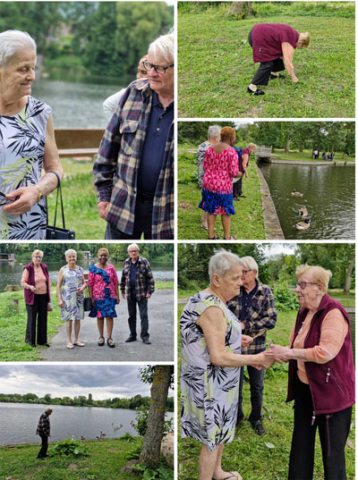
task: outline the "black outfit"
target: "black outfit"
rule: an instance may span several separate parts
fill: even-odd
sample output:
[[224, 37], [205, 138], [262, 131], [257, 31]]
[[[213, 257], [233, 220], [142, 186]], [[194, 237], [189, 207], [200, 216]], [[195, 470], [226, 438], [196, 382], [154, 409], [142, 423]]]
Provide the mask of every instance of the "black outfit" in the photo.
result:
[[140, 239], [143, 235], [145, 239], [152, 239], [152, 216], [154, 195], [138, 193], [136, 198], [135, 217], [133, 234], [131, 235], [122, 232], [108, 222], [105, 234], [105, 239], [109, 240], [126, 239]]
[[43, 458], [47, 456], [48, 444], [48, 436], [44, 435], [40, 435], [41, 441], [41, 447], [39, 452], [37, 456], [37, 458]]
[[26, 329], [25, 342], [33, 346], [36, 346], [36, 320], [37, 322], [37, 344], [42, 345], [47, 344], [47, 324], [48, 294], [40, 294], [42, 295], [36, 294], [34, 296], [34, 304], [32, 305], [26, 304], [27, 316], [27, 325]]
[[[314, 410], [309, 386], [301, 382], [296, 375], [295, 381], [294, 428], [292, 439], [289, 468], [288, 480], [308, 480], [313, 479], [315, 439], [316, 431], [318, 427], [322, 449], [322, 453], [324, 469], [324, 476], [325, 480], [346, 480], [345, 460], [344, 449], [350, 429], [352, 409], [352, 406], [342, 411], [327, 415], [323, 414], [317, 415], [314, 423], [312, 426], [312, 412]], [[334, 435], [330, 434], [330, 429], [334, 430]]]
[[129, 316], [128, 321], [130, 332], [130, 338], [136, 339], [137, 335], [136, 329], [137, 317], [137, 311], [136, 307], [138, 304], [141, 323], [141, 335], [142, 340], [149, 340], [149, 334], [148, 329], [149, 325], [148, 318], [148, 300], [144, 299], [138, 300], [136, 297], [135, 290], [131, 289], [130, 293], [127, 297], [127, 302], [128, 312]]
[[[262, 419], [263, 389], [264, 391], [264, 369], [260, 370], [250, 366], [247, 366], [247, 371], [249, 376], [250, 390], [251, 412], [249, 416], [249, 420], [252, 425], [254, 425]], [[238, 412], [237, 419], [237, 426], [244, 419], [244, 415], [242, 407], [243, 399], [242, 391], [243, 389], [244, 373], [244, 369], [242, 366], [240, 375], [239, 396]]]
[[240, 177], [237, 181], [233, 183], [233, 195], [234, 199], [242, 195], [242, 183], [243, 177]]
[[43, 458], [47, 456], [48, 444], [48, 438], [50, 434], [50, 425], [49, 416], [45, 411], [40, 417], [37, 428], [36, 433], [36, 434], [40, 436], [41, 440], [41, 447], [39, 452], [37, 456], [37, 458]]

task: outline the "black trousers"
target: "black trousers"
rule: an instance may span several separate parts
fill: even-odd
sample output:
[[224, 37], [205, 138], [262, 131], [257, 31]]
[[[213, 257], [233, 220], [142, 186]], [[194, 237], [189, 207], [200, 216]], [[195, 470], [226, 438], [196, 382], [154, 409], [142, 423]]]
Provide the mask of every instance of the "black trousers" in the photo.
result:
[[40, 435], [41, 439], [41, 448], [37, 456], [39, 458], [44, 458], [46, 455], [47, 457], [48, 443], [48, 436], [42, 435]]
[[237, 181], [233, 183], [233, 195], [234, 197], [238, 197], [242, 195], [242, 185], [243, 177], [240, 177]]
[[107, 228], [105, 234], [105, 239], [113, 240], [118, 239], [140, 239], [143, 235], [145, 239], [152, 239], [152, 220], [153, 202], [153, 198], [149, 196], [138, 194], [136, 201], [135, 214], [134, 228], [132, 236], [122, 232], [112, 225], [107, 223]]
[[312, 424], [313, 406], [309, 386], [302, 383], [296, 377], [295, 386], [294, 427], [292, 439], [288, 478], [290, 480], [313, 480], [315, 437], [318, 428], [320, 439], [324, 469], [324, 476], [325, 480], [346, 480], [345, 459], [344, 451], [350, 427], [352, 408], [328, 415], [317, 415], [313, 426]]
[[[262, 62], [259, 67], [251, 83], [255, 85], [267, 85], [269, 81], [271, 72], [279, 72], [285, 70], [285, 67], [282, 59], [279, 58], [269, 62]], [[248, 42], [252, 48], [252, 31], [249, 31]]]
[[141, 322], [141, 333], [140, 335], [142, 339], [149, 339], [149, 334], [148, 330], [149, 326], [148, 313], [148, 300], [145, 298], [138, 301], [134, 293], [129, 293], [127, 296], [127, 300], [128, 312], [129, 316], [128, 321], [130, 332], [130, 337], [135, 338], [137, 337], [136, 325], [137, 319], [137, 306], [138, 304]]
[[[47, 294], [40, 294], [42, 295], [34, 294], [34, 305], [26, 305], [27, 313], [27, 325], [25, 338], [25, 342], [30, 344], [34, 346], [36, 345], [36, 337], [37, 339], [37, 344], [41, 345], [47, 343], [47, 332], [48, 298]], [[37, 336], [36, 333], [36, 323], [37, 325]]]
[[[258, 370], [253, 367], [247, 365], [248, 376], [249, 374], [250, 389], [251, 411], [249, 417], [249, 421], [253, 424], [262, 418], [263, 391], [264, 387], [264, 369]], [[237, 422], [238, 423], [244, 418], [243, 409], [242, 410], [243, 397], [242, 393], [244, 378], [244, 367], [242, 367], [240, 375], [239, 400]]]

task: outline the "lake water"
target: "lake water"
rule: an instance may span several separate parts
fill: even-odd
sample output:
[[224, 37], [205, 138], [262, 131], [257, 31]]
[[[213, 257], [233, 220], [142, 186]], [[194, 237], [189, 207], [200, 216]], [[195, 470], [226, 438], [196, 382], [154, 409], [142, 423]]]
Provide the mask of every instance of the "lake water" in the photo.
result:
[[[260, 166], [270, 189], [271, 194], [286, 239], [355, 239], [355, 166], [319, 166], [276, 164], [261, 164]], [[311, 219], [310, 228], [301, 232], [294, 227], [299, 220], [298, 209], [303, 206], [307, 208]], [[290, 194], [294, 191], [303, 192], [303, 197], [294, 197]]]
[[128, 85], [112, 85], [56, 80], [51, 80], [39, 79], [34, 82], [32, 93], [34, 97], [44, 101], [52, 107], [55, 128], [105, 128], [111, 116], [103, 111], [102, 102], [109, 96], [119, 91], [122, 87]]
[[[48, 408], [53, 408], [53, 412], [50, 418], [51, 428], [51, 441], [57, 441], [69, 438], [80, 439], [82, 435], [87, 439], [94, 439], [99, 436], [101, 431], [105, 433], [107, 438], [117, 438], [122, 436], [126, 433], [137, 435], [136, 430], [132, 427], [131, 422], [135, 421], [136, 413], [134, 410], [103, 408], [62, 406], [57, 405], [53, 406], [33, 404], [9, 403], [0, 403], [0, 445], [5, 445], [25, 443], [35, 443], [39, 442], [39, 436], [35, 435], [39, 416]], [[167, 413], [167, 418], [173, 418], [173, 413]]]
[[[4, 262], [0, 262], [0, 292], [4, 291], [5, 287], [8, 285], [19, 285], [23, 270], [23, 264], [15, 262], [11, 264]], [[168, 281], [174, 281], [174, 275], [173, 268], [168, 266], [168, 269], [162, 266], [157, 268], [155, 264], [151, 264], [153, 275], [155, 280]], [[66, 263], [64, 262], [48, 263], [46, 262], [49, 268], [50, 277], [51, 281], [55, 282], [57, 281], [59, 269]], [[88, 272], [88, 262], [84, 263], [78, 262], [85, 272]], [[121, 271], [122, 262], [116, 266], [121, 268], [117, 272], [119, 279], [121, 278]]]

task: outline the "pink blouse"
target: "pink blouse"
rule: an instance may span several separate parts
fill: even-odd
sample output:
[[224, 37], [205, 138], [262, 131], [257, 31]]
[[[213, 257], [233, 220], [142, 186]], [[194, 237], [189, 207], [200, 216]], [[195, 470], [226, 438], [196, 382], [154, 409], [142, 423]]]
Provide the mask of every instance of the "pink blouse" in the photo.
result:
[[100, 274], [96, 274], [89, 272], [88, 279], [88, 286], [92, 288], [92, 298], [95, 300], [99, 300], [104, 299], [104, 290], [107, 286], [110, 290], [110, 298], [118, 299], [117, 295], [118, 287], [118, 280], [117, 273], [112, 264], [108, 264], [104, 270], [109, 274], [110, 279], [110, 283], [108, 286], [105, 282], [103, 278]]
[[226, 194], [228, 193], [232, 193], [232, 181], [233, 177], [237, 176], [239, 172], [238, 165], [238, 156], [235, 150], [231, 146], [219, 153], [215, 153], [215, 147], [211, 146], [206, 150], [205, 157], [203, 164], [204, 172], [203, 189], [213, 192]]

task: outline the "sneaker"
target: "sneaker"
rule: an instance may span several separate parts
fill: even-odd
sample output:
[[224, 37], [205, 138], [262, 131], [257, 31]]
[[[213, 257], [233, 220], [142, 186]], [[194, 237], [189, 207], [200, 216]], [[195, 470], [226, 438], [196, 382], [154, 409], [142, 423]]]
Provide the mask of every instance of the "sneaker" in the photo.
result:
[[251, 425], [256, 434], [260, 436], [264, 435], [266, 433], [263, 425], [262, 420], [258, 420], [257, 422], [251, 423]]
[[264, 95], [266, 93], [263, 90], [257, 89], [255, 91], [250, 89], [248, 86], [247, 91], [248, 93], [254, 96]]

